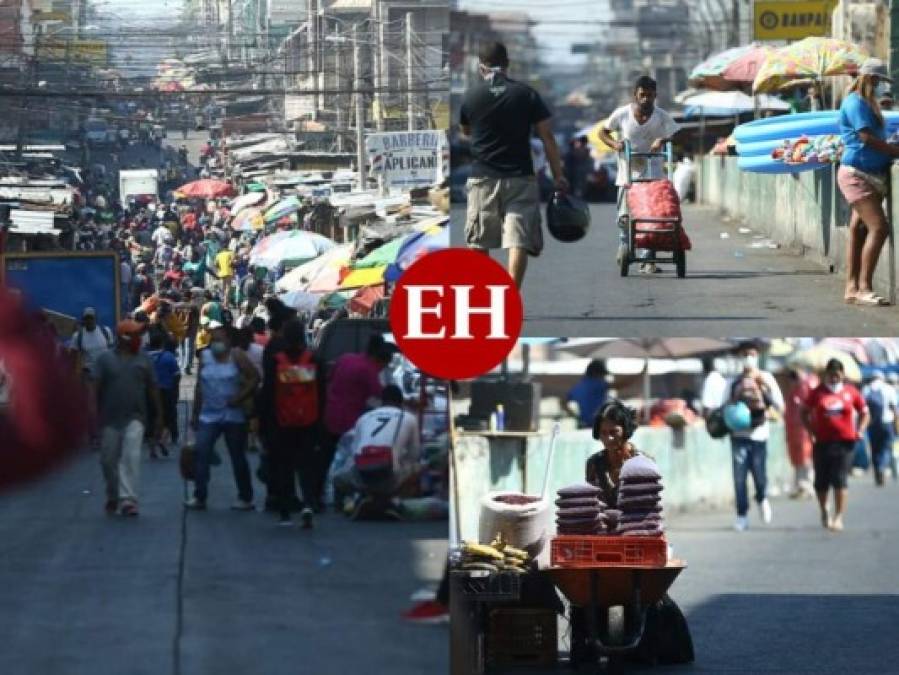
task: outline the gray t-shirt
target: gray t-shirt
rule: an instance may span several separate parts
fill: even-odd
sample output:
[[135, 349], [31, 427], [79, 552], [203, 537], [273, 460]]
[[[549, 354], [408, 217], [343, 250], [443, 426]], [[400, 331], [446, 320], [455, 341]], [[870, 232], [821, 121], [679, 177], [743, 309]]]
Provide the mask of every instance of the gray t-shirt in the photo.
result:
[[110, 351], [99, 355], [96, 364], [96, 377], [98, 388], [100, 426], [122, 429], [133, 420], [137, 420], [146, 425], [148, 417], [148, 388], [156, 386], [154, 368], [148, 357], [142, 353], [135, 355], [126, 355], [116, 351]]

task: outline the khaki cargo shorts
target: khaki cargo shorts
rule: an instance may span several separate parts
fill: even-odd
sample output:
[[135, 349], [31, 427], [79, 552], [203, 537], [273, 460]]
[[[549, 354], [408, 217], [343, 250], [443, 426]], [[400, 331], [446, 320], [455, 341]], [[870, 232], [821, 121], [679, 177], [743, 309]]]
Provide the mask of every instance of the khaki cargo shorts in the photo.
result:
[[496, 249], [522, 248], [531, 256], [538, 256], [543, 248], [543, 238], [538, 185], [535, 176], [500, 178], [469, 178], [467, 182], [468, 201], [465, 234], [467, 247], [484, 250]]

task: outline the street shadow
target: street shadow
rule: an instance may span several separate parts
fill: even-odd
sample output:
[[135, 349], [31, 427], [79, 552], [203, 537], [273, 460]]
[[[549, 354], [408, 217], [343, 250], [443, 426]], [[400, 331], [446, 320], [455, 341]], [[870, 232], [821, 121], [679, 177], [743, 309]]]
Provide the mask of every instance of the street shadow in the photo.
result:
[[690, 665], [653, 668], [654, 672], [679, 673], [815, 673], [881, 673], [896, 672], [899, 653], [891, 632], [883, 627], [896, 625], [899, 620], [899, 597], [893, 595], [721, 594], [686, 612], [694, 644], [696, 662]]
[[695, 280], [710, 279], [722, 280], [773, 277], [792, 277], [815, 276], [827, 276], [830, 274], [825, 270], [793, 270], [789, 271], [746, 271], [742, 272], [730, 271], [715, 272], [717, 271], [702, 272], [697, 274], [688, 274], [686, 278]]
[[647, 316], [613, 315], [605, 314], [601, 316], [581, 316], [547, 315], [536, 316], [532, 315], [525, 315], [525, 321], [558, 321], [581, 322], [616, 321], [641, 321], [646, 322], [667, 321], [690, 322], [725, 321], [729, 322], [742, 321], [769, 321], [771, 317], [758, 315], [744, 316], [708, 316], [686, 317], [679, 315], [659, 315]]

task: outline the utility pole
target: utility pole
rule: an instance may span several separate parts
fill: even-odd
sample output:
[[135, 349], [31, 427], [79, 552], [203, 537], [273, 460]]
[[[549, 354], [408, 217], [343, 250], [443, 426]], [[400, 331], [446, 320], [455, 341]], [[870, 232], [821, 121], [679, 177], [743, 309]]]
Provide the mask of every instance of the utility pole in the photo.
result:
[[378, 16], [378, 29], [377, 52], [374, 62], [375, 68], [375, 87], [374, 100], [377, 113], [376, 117], [377, 131], [385, 131], [384, 110], [382, 89], [384, 89], [386, 78], [384, 70], [385, 58], [385, 25], [382, 17], [379, 11]]
[[740, 0], [732, 0], [732, 10], [731, 15], [733, 39], [733, 46], [736, 47], [740, 45]]
[[413, 84], [414, 86], [412, 39], [412, 30], [413, 14], [411, 11], [406, 13], [405, 22], [405, 27], [407, 70], [407, 117], [408, 129], [413, 132], [416, 128], [416, 123], [414, 113]]
[[365, 190], [367, 186], [365, 159], [365, 149], [364, 126], [365, 117], [362, 87], [360, 54], [357, 25], [354, 24], [352, 31], [354, 72], [354, 79], [356, 118], [357, 163], [360, 190]]
[[[337, 152], [343, 152], [343, 135], [346, 125], [344, 121], [344, 103], [341, 99], [340, 94], [335, 95], [336, 107], [336, 119], [335, 124], [337, 132]], [[335, 74], [335, 90], [339, 92], [343, 88], [342, 65], [342, 44], [339, 37], [334, 44]], [[335, 27], [335, 34], [339, 34], [339, 27]]]

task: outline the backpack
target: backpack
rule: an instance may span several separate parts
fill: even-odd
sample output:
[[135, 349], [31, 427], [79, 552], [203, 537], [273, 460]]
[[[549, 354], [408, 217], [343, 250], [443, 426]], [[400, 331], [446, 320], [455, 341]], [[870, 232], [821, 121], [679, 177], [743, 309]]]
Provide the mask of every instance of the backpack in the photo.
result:
[[378, 445], [372, 444], [361, 446], [354, 455], [354, 464], [357, 471], [362, 475], [368, 477], [386, 477], [392, 475], [394, 466], [393, 455], [394, 447], [402, 424], [403, 414], [400, 410], [398, 415], [387, 413], [380, 414], [375, 418], [378, 424], [370, 434], [369, 439], [373, 440], [392, 421], [396, 420], [396, 428], [392, 440], [386, 444], [382, 439]]
[[307, 350], [302, 355], [298, 361], [293, 361], [285, 352], [280, 352], [275, 355], [276, 365], [275, 388], [275, 407], [277, 423], [282, 427], [293, 428], [310, 426], [318, 420], [319, 412], [319, 399], [317, 373], [317, 366], [314, 361], [312, 352]]
[[715, 439], [719, 439], [727, 437], [730, 431], [725, 421], [722, 407], [711, 411], [706, 418], [706, 426], [709, 436]]
[[[110, 329], [105, 326], [98, 326], [106, 340], [108, 349], [112, 349], [115, 345]], [[84, 328], [82, 325], [79, 329], [76, 341], [77, 352], [82, 352], [83, 340]]]

